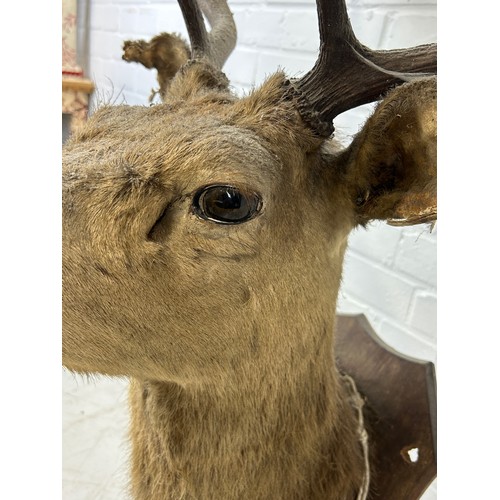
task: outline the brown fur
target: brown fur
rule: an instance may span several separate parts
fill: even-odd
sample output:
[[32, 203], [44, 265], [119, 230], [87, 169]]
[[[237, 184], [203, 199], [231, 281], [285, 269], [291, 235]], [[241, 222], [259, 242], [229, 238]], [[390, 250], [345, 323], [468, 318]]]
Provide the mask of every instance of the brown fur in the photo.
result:
[[[319, 140], [301, 120], [295, 101], [285, 99], [288, 82], [279, 72], [245, 99], [235, 100], [214, 72], [207, 75], [202, 65], [194, 64], [175, 79], [163, 104], [151, 107], [105, 107], [96, 112], [83, 130], [73, 137], [64, 150], [63, 213], [63, 362], [72, 371], [131, 376], [132, 491], [136, 499], [355, 499], [363, 474], [363, 462], [355, 431], [357, 421], [344, 393], [333, 359], [335, 308], [348, 232], [359, 223], [374, 217], [391, 217], [389, 205], [370, 213], [368, 203], [359, 208], [359, 192], [398, 193], [397, 199], [420, 186], [418, 173], [392, 169], [389, 175], [356, 161], [365, 143], [361, 138], [343, 153], [335, 142]], [[264, 204], [260, 214], [246, 223], [228, 226], [201, 219], [191, 209], [193, 195], [201, 185], [229, 184], [260, 193]], [[387, 142], [387, 148], [402, 135], [384, 124], [394, 119], [393, 112], [379, 112], [366, 127], [380, 127], [376, 140]], [[409, 141], [427, 148], [430, 139], [413, 128]], [[421, 104], [418, 97], [405, 113], [418, 113]], [[384, 189], [378, 188], [380, 175], [384, 177]], [[420, 168], [412, 160], [408, 168]], [[365, 128], [359, 136], [371, 135]], [[402, 95], [413, 92], [410, 85]]]
[[190, 57], [191, 50], [184, 39], [178, 35], [167, 33], [162, 33], [152, 38], [149, 42], [143, 40], [129, 41], [124, 41], [122, 59], [128, 62], [136, 62], [140, 63], [149, 69], [155, 68], [157, 71], [157, 78], [159, 85], [159, 93], [162, 98], [166, 95], [171, 81], [176, 74], [180, 67], [186, 63]]

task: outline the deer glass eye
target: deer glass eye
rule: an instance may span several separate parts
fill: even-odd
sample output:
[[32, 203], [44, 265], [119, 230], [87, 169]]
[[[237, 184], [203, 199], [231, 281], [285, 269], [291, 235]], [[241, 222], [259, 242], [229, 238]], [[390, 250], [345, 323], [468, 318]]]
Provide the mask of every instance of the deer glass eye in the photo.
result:
[[260, 196], [256, 193], [247, 190], [243, 191], [234, 186], [226, 185], [212, 185], [200, 189], [196, 194], [193, 201], [193, 210], [195, 214], [204, 219], [216, 222], [222, 224], [239, 224], [249, 221], [257, 215], [261, 208], [262, 204]]

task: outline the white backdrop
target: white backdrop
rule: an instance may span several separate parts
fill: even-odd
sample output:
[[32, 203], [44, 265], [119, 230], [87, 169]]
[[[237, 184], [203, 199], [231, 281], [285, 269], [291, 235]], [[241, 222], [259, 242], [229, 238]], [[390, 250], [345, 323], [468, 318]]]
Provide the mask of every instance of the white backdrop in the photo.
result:
[[[381, 338], [401, 352], [417, 358], [436, 361], [436, 262], [437, 228], [430, 232], [429, 227], [394, 228], [378, 222], [365, 230], [357, 230], [351, 235], [338, 307], [339, 312], [365, 313]], [[126, 498], [127, 458], [127, 438], [126, 381], [94, 376], [91, 381], [63, 372], [63, 498], [67, 500], [117, 500]], [[318, 39], [315, 6], [313, 0], [229, 0], [238, 29], [238, 45], [224, 68], [237, 93], [247, 92], [279, 67], [292, 76], [298, 76], [311, 68], [317, 55]], [[157, 86], [154, 72], [121, 60], [121, 44], [126, 39], [149, 38], [162, 31], [172, 31], [187, 35], [176, 1], [92, 0], [90, 4], [89, 43], [89, 59], [86, 73], [97, 85], [93, 106], [106, 102], [146, 105], [151, 88]], [[373, 48], [395, 48], [436, 41], [436, 2], [432, 0], [352, 0], [347, 3], [353, 26], [360, 40]], [[371, 110], [371, 106], [365, 106], [339, 116], [335, 123], [338, 137], [347, 143]], [[425, 500], [435, 500], [435, 483], [424, 496]]]

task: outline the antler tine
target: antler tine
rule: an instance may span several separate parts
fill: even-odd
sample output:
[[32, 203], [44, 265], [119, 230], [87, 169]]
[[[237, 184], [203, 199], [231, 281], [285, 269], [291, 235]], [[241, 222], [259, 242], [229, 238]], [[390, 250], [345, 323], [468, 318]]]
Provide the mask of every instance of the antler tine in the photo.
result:
[[437, 47], [435, 43], [404, 49], [374, 51], [363, 45], [358, 41], [352, 29], [344, 0], [317, 0], [320, 41], [320, 52], [315, 65], [304, 77], [294, 83], [295, 88], [299, 90], [306, 102], [301, 109], [302, 115], [320, 135], [329, 135], [333, 130], [332, 120], [342, 112], [377, 99], [391, 87], [416, 77], [428, 76], [437, 72]]
[[[178, 0], [186, 25], [190, 39], [193, 59], [204, 60], [208, 62], [217, 69], [221, 69], [234, 48], [236, 44], [236, 28], [232, 14], [227, 4], [224, 0], [199, 0], [199, 4], [194, 0]], [[202, 12], [205, 14], [211, 26], [211, 30], [208, 34], [206, 28], [203, 18]]]
[[194, 59], [200, 59], [204, 57], [206, 52], [208, 52], [208, 36], [201, 11], [195, 0], [178, 0], [186, 26], [190, 40], [192, 57]]

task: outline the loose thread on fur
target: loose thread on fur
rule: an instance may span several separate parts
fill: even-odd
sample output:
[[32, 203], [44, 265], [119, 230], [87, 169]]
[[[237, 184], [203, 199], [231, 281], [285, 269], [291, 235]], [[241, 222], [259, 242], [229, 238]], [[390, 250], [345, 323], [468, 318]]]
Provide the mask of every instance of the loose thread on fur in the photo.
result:
[[369, 492], [370, 478], [369, 450], [368, 439], [368, 435], [364, 423], [363, 409], [364, 401], [358, 391], [354, 380], [347, 374], [340, 375], [348, 387], [350, 395], [350, 402], [352, 407], [356, 410], [358, 418], [358, 427], [357, 431], [359, 439], [363, 452], [365, 468], [365, 472], [363, 478], [360, 489], [357, 496], [357, 500], [366, 500]]

